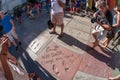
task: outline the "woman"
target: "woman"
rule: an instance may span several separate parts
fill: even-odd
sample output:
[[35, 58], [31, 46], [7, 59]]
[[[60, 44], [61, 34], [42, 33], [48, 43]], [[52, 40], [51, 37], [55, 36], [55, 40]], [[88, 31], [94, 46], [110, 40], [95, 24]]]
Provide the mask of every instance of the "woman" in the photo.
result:
[[40, 14], [40, 3], [38, 2], [36, 2], [34, 6], [38, 14], [39, 16]]
[[31, 12], [33, 12], [32, 7], [30, 3], [29, 2], [26, 6], [26, 14], [31, 18], [35, 18], [33, 13]]
[[120, 45], [120, 37], [118, 36], [120, 36], [119, 32], [120, 22], [120, 6], [116, 6], [114, 10], [115, 10], [116, 14], [114, 15], [113, 22], [113, 26], [115, 29], [114, 28], [114, 33], [116, 33], [113, 44], [113, 50], [119, 43]]

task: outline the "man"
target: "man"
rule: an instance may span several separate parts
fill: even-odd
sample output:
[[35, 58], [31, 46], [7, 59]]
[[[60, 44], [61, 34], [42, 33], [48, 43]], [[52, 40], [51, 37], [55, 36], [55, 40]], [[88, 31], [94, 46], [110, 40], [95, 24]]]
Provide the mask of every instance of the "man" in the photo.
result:
[[13, 20], [12, 20], [10, 15], [7, 14], [5, 15], [4, 11], [0, 11], [0, 17], [2, 20], [2, 25], [5, 33], [9, 39], [13, 44], [16, 48], [17, 51], [18, 47], [18, 46], [15, 41], [14, 38], [18, 40], [17, 41], [19, 42], [19, 45], [21, 45], [20, 39], [18, 37], [16, 33], [16, 31], [15, 26]]
[[112, 31], [112, 26], [111, 28], [112, 24], [113, 20], [112, 22], [113, 19], [112, 14], [108, 8], [106, 2], [104, 1], [99, 0], [97, 3], [98, 7], [99, 10], [94, 14], [94, 17], [97, 17], [98, 15], [103, 18], [100, 19], [103, 19], [103, 22], [97, 20], [96, 22], [99, 27], [98, 28], [93, 30], [92, 33], [92, 34], [95, 39], [95, 41], [93, 47], [94, 48], [98, 45], [99, 41], [100, 40], [101, 40], [106, 37], [108, 38], [107, 45], [105, 47], [107, 46], [111, 39], [111, 36], [108, 35], [108, 32], [111, 31]]
[[65, 0], [51, 0], [51, 20], [53, 24], [53, 31], [49, 33], [54, 34], [56, 34], [56, 25], [62, 26], [61, 27], [61, 32], [59, 36], [61, 37], [63, 34], [64, 25], [63, 20], [64, 15], [63, 10], [64, 7], [66, 2]]

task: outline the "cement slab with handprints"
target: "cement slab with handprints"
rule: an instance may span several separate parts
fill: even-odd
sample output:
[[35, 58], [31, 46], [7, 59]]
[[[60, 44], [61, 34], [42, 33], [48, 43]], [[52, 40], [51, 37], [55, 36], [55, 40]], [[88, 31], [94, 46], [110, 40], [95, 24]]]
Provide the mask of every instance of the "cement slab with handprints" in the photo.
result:
[[94, 48], [96, 49], [92, 49], [89, 47], [87, 47], [91, 49], [87, 50], [87, 51], [83, 57], [80, 64], [79, 70], [86, 73], [96, 76], [104, 78], [107, 78], [112, 76], [113, 70], [115, 68], [114, 61], [114, 54], [108, 51], [102, 50], [102, 48], [98, 47]]
[[41, 54], [41, 55], [38, 56], [38, 58], [36, 58], [36, 61], [41, 65], [49, 72], [57, 78], [61, 80], [72, 80], [79, 67], [80, 59], [81, 59], [80, 55], [76, 54], [75, 52], [71, 51], [70, 50], [59, 45], [54, 42], [51, 42]]
[[40, 48], [44, 45], [51, 36], [50, 35], [44, 34], [42, 36], [38, 36], [34, 33], [29, 34], [23, 41], [27, 44], [25, 45], [28, 45], [29, 49], [30, 49], [35, 53], [37, 53]]

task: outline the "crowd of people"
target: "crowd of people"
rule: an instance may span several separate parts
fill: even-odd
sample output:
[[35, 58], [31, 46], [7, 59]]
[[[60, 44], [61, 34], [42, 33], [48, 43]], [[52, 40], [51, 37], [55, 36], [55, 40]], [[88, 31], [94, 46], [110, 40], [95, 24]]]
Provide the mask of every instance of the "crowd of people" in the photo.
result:
[[[32, 19], [36, 18], [34, 12], [35, 10], [39, 17], [41, 14], [41, 9], [45, 3], [46, 7], [46, 12], [48, 13], [50, 12], [52, 27], [53, 25], [52, 32], [51, 30], [50, 34], [57, 34], [56, 30], [56, 26], [60, 26], [61, 28], [61, 32], [59, 35], [59, 37], [63, 37], [64, 35], [64, 24], [63, 20], [64, 16], [64, 11], [67, 5], [68, 6], [69, 6], [70, 11], [72, 11], [72, 13], [76, 13], [75, 12], [79, 13], [79, 12], [84, 10], [85, 12], [84, 14], [89, 17], [91, 14], [89, 13], [93, 13], [93, 15], [91, 21], [92, 24], [96, 24], [95, 25], [91, 33], [95, 40], [95, 42], [93, 42], [93, 46], [92, 49], [93, 49], [102, 41], [103, 48], [107, 48], [111, 40], [114, 42], [110, 45], [113, 45], [112, 51], [113, 50], [120, 44], [120, 7], [120, 0], [66, 0], [45, 0], [46, 1], [40, 0], [41, 1], [37, 0], [36, 1], [33, 5], [32, 3], [27, 3], [25, 6], [24, 11], [27, 16]], [[3, 38], [1, 37], [7, 37], [9, 43], [12, 43], [15, 47], [16, 52], [21, 44], [22, 44], [16, 32], [15, 26], [13, 20], [9, 14], [5, 14], [5, 13], [2, 9], [0, 12], [0, 17], [2, 21], [0, 27], [3, 27], [4, 32], [4, 36], [2, 32], [2, 35], [0, 36], [2, 40]], [[19, 21], [20, 23], [23, 21], [21, 17], [22, 11], [20, 8], [16, 8], [14, 11], [14, 15], [15, 19]], [[7, 46], [7, 52], [6, 52], [8, 56], [8, 60], [12, 63], [16, 65], [17, 63], [17, 61], [14, 56], [10, 55], [9, 49], [8, 51], [9, 46]], [[113, 78], [109, 78], [109, 80], [119, 80], [120, 78], [118, 75], [117, 77]], [[29, 76], [30, 78], [36, 75], [33, 73], [32, 72]], [[15, 39], [19, 42], [16, 43], [14, 39]], [[39, 80], [40, 80], [39, 76], [38, 79]], [[51, 7], [51, 11], [50, 9]]]

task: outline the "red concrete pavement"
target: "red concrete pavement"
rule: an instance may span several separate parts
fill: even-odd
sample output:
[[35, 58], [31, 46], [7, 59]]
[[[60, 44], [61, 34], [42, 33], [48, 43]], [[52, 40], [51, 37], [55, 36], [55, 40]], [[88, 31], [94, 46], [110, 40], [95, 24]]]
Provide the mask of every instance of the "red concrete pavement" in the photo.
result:
[[79, 55], [76, 53], [68, 49], [63, 47], [63, 46], [58, 45], [57, 43], [51, 42], [41, 54], [41, 56], [40, 54], [36, 60], [39, 64], [40, 64], [53, 75], [61, 80], [72, 80], [75, 74], [79, 68], [80, 60], [81, 59], [80, 55]]

